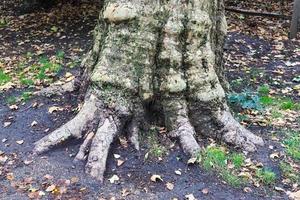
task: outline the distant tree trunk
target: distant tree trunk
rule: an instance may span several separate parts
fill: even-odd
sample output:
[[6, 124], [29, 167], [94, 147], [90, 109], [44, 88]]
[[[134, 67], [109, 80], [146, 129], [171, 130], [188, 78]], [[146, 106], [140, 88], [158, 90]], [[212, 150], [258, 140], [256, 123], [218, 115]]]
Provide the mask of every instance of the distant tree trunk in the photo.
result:
[[[105, 0], [100, 13], [99, 22], [96, 28], [93, 48], [87, 55], [82, 64], [86, 69], [81, 83], [88, 83], [84, 104], [80, 112], [70, 121], [35, 143], [35, 152], [40, 153], [72, 137], [85, 139], [75, 160], [83, 160], [87, 157], [86, 171], [97, 179], [102, 180], [109, 148], [115, 136], [127, 131], [131, 142], [139, 149], [138, 134], [146, 120], [144, 116], [149, 110], [144, 108], [152, 105], [162, 108], [158, 114], [164, 117], [164, 122], [169, 132], [169, 136], [178, 138], [184, 151], [193, 156], [201, 149], [196, 140], [199, 135], [221, 140], [227, 143], [244, 149], [248, 151], [256, 151], [256, 145], [263, 145], [263, 141], [240, 125], [232, 116], [226, 103], [224, 90], [222, 85], [226, 85], [222, 63], [223, 45], [226, 32], [226, 24], [223, 1], [219, 0], [171, 0], [167, 1], [155, 0]], [[90, 129], [95, 130], [93, 134], [83, 135]], [[151, 113], [156, 111], [150, 109]]]
[[294, 0], [293, 14], [292, 19], [290, 30], [290, 37], [291, 39], [296, 37], [299, 30], [300, 22], [300, 0]]

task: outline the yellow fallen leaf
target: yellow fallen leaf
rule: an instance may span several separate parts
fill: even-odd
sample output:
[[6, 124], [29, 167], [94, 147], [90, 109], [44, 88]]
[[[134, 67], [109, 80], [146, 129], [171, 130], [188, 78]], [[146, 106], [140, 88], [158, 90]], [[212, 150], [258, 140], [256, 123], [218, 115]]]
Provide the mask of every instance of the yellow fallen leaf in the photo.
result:
[[55, 106], [51, 106], [53, 107], [49, 107], [48, 112], [52, 114], [54, 112], [59, 111], [63, 111], [63, 108], [62, 108]]

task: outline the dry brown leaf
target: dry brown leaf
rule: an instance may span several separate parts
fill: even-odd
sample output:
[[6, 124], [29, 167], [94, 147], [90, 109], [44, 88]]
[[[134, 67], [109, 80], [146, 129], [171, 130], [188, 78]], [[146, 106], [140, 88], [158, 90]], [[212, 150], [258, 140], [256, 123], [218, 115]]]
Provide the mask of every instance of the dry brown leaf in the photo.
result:
[[157, 175], [155, 174], [151, 176], [150, 180], [154, 182], [160, 181], [164, 181], [163, 180], [160, 175]]
[[174, 184], [169, 182], [166, 183], [166, 188], [171, 191], [172, 190], [174, 189]]

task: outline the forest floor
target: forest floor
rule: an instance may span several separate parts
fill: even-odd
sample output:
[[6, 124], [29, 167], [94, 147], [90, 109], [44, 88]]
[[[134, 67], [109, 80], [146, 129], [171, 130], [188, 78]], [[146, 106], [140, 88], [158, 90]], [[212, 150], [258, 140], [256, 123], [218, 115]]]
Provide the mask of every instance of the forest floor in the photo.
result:
[[[81, 103], [77, 101], [78, 93], [69, 93], [65, 95], [48, 98], [35, 96], [34, 92], [57, 81], [61, 84], [72, 80], [79, 72], [80, 59], [92, 44], [92, 31], [97, 19], [97, 6], [92, 4], [70, 5], [58, 5], [47, 11], [41, 10], [25, 15], [20, 14], [17, 0], [7, 0], [0, 7], [0, 199], [14, 200], [32, 199], [194, 199], [287, 199], [292, 196], [300, 198], [299, 190], [300, 148], [300, 40], [287, 40], [288, 20], [253, 17], [249, 17], [239, 14], [228, 13], [229, 32], [224, 54], [227, 75], [231, 86], [228, 96], [228, 100], [237, 118], [252, 131], [264, 138], [266, 145], [253, 154], [249, 154], [218, 144], [214, 140], [202, 141], [206, 147], [198, 163], [188, 163], [189, 158], [185, 156], [175, 141], [165, 141], [164, 129], [154, 127], [147, 136], [143, 136], [144, 142], [140, 152], [135, 151], [125, 138], [119, 138], [112, 146], [108, 161], [104, 184], [100, 184], [85, 174], [83, 166], [72, 163], [81, 141], [72, 141], [57, 148], [53, 151], [37, 156], [32, 156], [33, 143], [69, 120], [76, 114]], [[288, 10], [291, 5], [287, 3], [284, 8]], [[270, 6], [276, 9], [276, 4]]]

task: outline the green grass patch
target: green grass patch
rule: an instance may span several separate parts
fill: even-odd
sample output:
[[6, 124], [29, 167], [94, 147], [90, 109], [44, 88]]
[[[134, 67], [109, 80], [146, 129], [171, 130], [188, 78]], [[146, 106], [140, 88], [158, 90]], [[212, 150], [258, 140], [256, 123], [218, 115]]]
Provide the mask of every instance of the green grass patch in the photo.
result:
[[283, 176], [284, 176], [284, 177], [289, 179], [295, 183], [300, 183], [300, 178], [298, 174], [300, 173], [293, 169], [293, 168], [289, 163], [282, 161], [281, 161], [279, 165], [281, 171]]
[[298, 132], [289, 132], [286, 136], [285, 140], [283, 142], [284, 146], [285, 144], [285, 148], [287, 155], [288, 155], [292, 158], [298, 161], [300, 161], [300, 133]]
[[15, 96], [11, 96], [6, 98], [6, 102], [8, 105], [12, 105], [16, 103], [17, 102], [17, 98]]
[[269, 185], [274, 184], [277, 178], [275, 173], [272, 170], [265, 168], [261, 169], [258, 169], [256, 172], [256, 176], [258, 179], [258, 180], [267, 185]]
[[[237, 176], [234, 172], [238, 171], [244, 163], [245, 158], [242, 154], [225, 152], [225, 150], [219, 147], [208, 147], [203, 151], [199, 153], [199, 160], [201, 165], [204, 169], [209, 171], [214, 170], [216, 171], [225, 182], [234, 187], [239, 187], [245, 183], [245, 180], [242, 178]], [[227, 168], [227, 163], [230, 162], [234, 165], [234, 169], [231, 169]]]
[[240, 169], [244, 163], [245, 159], [245, 158], [243, 154], [236, 153], [234, 153], [230, 155], [230, 159], [235, 168]]
[[2, 69], [0, 69], [0, 85], [4, 85], [5, 84], [11, 80], [11, 77], [8, 75], [4, 73]]

